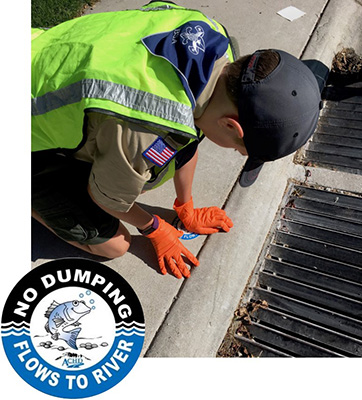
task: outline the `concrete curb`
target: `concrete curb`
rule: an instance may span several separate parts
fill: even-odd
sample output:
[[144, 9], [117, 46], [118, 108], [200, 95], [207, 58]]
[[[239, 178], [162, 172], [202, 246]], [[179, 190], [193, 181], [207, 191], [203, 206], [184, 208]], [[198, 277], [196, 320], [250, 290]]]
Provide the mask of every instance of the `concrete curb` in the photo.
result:
[[362, 51], [362, 32], [361, 28], [362, 12], [362, 4], [354, 0], [344, 0], [342, 9], [341, 2], [337, 0], [330, 0], [327, 6], [302, 55], [302, 59], [316, 58], [328, 66], [336, 53], [344, 47], [351, 47], [355, 49], [358, 54]]
[[[256, 185], [242, 190], [236, 183], [224, 208], [238, 228], [224, 236], [210, 237], [204, 246], [199, 257], [203, 267], [192, 272], [192, 285], [183, 285], [167, 316], [146, 353], [147, 357], [214, 357], [229, 326], [234, 312], [256, 263], [284, 194], [287, 183], [292, 178], [304, 181], [305, 168], [292, 164], [292, 157], [288, 157], [276, 162], [265, 165]], [[352, 32], [361, 32], [357, 21], [361, 21], [362, 7], [353, 0], [344, 1], [343, 10], [338, 0], [330, 0], [326, 7], [305, 48], [301, 53], [303, 59], [318, 59], [329, 67], [335, 53], [342, 47], [348, 46], [355, 47], [358, 43], [358, 34], [354, 41], [351, 37]], [[319, 184], [323, 184], [324, 172], [318, 174], [320, 179]], [[217, 250], [226, 248], [229, 252]], [[343, 173], [340, 177], [344, 180]], [[329, 177], [333, 174], [328, 172]], [[350, 188], [354, 185], [349, 183]]]

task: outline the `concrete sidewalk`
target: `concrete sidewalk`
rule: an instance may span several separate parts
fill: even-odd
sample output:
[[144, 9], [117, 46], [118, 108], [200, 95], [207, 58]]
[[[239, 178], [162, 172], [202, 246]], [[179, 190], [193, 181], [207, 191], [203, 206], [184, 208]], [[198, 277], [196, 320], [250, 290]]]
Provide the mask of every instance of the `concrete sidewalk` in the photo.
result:
[[[235, 225], [231, 232], [199, 237], [183, 243], [199, 258], [200, 266], [192, 270], [191, 279], [179, 280], [170, 275], [164, 276], [159, 273], [157, 262], [150, 242], [137, 234], [136, 230], [130, 226], [131, 233], [135, 235], [129, 253], [123, 257], [112, 261], [99, 260], [120, 273], [130, 284], [136, 292], [143, 306], [146, 322], [146, 335], [142, 355], [152, 357], [214, 357], [229, 325], [262, 248], [283, 196], [288, 180], [293, 179], [303, 183], [306, 173], [302, 166], [293, 164], [293, 155], [265, 165], [256, 183], [248, 188], [241, 188], [238, 184], [238, 177], [246, 159], [230, 149], [223, 149], [206, 140], [200, 145], [200, 156], [194, 182], [194, 202], [196, 207], [216, 205], [225, 209]], [[337, 0], [294, 0], [293, 5], [307, 14], [291, 22], [277, 15], [278, 11], [290, 5], [290, 1], [278, 0], [272, 2], [227, 0], [182, 0], [178, 4], [199, 10], [222, 23], [239, 42], [241, 56], [261, 48], [275, 48], [282, 49], [305, 59], [318, 59], [329, 67], [335, 53], [343, 47], [354, 47], [358, 53], [362, 34], [358, 22], [362, 16], [362, 7], [356, 0], [345, 0], [342, 8]], [[90, 258], [87, 254], [74, 249], [53, 236], [37, 223], [33, 222], [33, 248], [32, 265], [35, 267], [49, 260], [64, 257], [77, 257]], [[362, 176], [311, 168], [312, 172], [309, 182], [349, 191], [362, 193]], [[156, 190], [140, 197], [139, 202], [171, 223], [175, 216], [172, 207], [175, 195], [171, 182]], [[102, 0], [86, 13], [106, 12], [141, 7], [146, 2], [139, 0]]]

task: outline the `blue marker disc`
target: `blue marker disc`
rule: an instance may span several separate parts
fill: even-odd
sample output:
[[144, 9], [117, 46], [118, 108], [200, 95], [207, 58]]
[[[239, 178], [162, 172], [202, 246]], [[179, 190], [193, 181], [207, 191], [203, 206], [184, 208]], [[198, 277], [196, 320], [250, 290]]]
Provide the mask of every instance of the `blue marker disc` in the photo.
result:
[[183, 232], [183, 234], [180, 238], [180, 239], [187, 240], [191, 240], [196, 238], [200, 235], [196, 233], [190, 232], [187, 230], [186, 229], [183, 224], [179, 218], [180, 217], [176, 217], [173, 222], [172, 225], [178, 230], [182, 232]]

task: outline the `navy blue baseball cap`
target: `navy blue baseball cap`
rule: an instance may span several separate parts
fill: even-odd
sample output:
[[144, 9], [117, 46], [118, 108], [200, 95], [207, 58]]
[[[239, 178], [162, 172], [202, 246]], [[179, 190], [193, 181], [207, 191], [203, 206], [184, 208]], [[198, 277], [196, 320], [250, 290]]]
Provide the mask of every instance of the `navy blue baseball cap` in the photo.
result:
[[248, 158], [244, 166], [239, 182], [242, 187], [250, 186], [257, 178], [262, 167], [265, 162], [276, 160], [292, 153], [305, 144], [314, 132], [318, 121], [320, 111], [322, 107], [321, 92], [316, 76], [306, 64], [290, 54], [280, 50], [271, 50], [279, 53], [279, 62], [276, 68], [265, 78], [261, 80], [255, 80], [255, 73], [260, 56], [264, 50], [259, 50], [252, 54], [241, 73], [240, 78], [239, 98], [238, 107], [240, 124], [244, 132], [244, 143], [248, 154]]

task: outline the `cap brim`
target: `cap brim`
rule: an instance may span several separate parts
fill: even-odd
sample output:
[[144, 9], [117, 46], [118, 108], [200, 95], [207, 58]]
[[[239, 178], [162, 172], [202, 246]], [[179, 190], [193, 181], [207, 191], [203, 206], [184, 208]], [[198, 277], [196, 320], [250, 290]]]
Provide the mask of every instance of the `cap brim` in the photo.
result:
[[264, 164], [265, 163], [261, 161], [248, 158], [242, 170], [240, 178], [239, 183], [241, 187], [247, 187], [252, 185], [256, 180]]
[[305, 65], [311, 70], [315, 77], [318, 83], [318, 84], [321, 94], [326, 84], [329, 74], [329, 68], [324, 64], [321, 61], [313, 59], [309, 59], [311, 60], [301, 60], [304, 65]]

